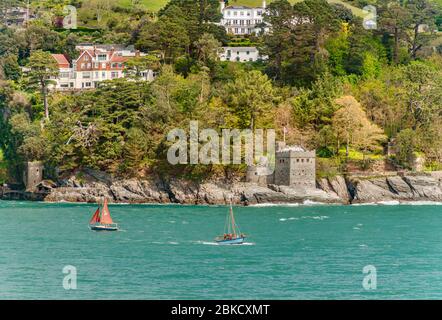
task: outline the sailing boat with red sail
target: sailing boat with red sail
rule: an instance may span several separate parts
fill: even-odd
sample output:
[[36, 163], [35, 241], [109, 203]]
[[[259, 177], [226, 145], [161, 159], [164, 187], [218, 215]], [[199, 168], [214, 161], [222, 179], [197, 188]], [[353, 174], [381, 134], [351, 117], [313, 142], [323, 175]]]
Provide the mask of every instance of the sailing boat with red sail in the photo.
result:
[[218, 244], [227, 245], [232, 245], [243, 244], [245, 239], [245, 235], [241, 233], [241, 232], [238, 226], [235, 221], [232, 205], [232, 202], [230, 202], [230, 208], [229, 213], [227, 217], [225, 230], [223, 236], [218, 236], [215, 240]]
[[97, 209], [91, 219], [89, 223], [89, 226], [91, 230], [100, 231], [117, 231], [118, 229], [118, 224], [114, 223], [111, 217], [110, 212], [108, 206], [108, 202], [105, 198], [102, 210], [100, 213], [100, 208]]

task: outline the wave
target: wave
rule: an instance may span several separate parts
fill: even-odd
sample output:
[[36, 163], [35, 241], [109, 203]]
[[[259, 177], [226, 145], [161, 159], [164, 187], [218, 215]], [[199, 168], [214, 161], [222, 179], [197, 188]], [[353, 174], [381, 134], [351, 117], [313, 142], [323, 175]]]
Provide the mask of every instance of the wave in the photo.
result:
[[311, 206], [330, 205], [337, 205], [335, 204], [327, 203], [314, 201], [310, 200], [305, 200], [301, 203], [262, 203], [250, 205], [250, 207], [290, 207], [307, 206]]
[[[222, 245], [216, 242], [202, 241], [197, 241], [194, 243], [198, 244], [207, 245], [221, 246], [228, 247], [228, 245]], [[257, 243], [249, 242], [244, 242], [243, 244], [239, 245], [229, 245], [234, 247], [241, 246], [249, 246], [254, 245]]]
[[372, 206], [387, 205], [394, 206], [403, 205], [424, 206], [438, 206], [442, 205], [442, 202], [432, 201], [404, 201], [393, 200], [389, 201], [370, 202], [366, 203], [357, 203], [350, 205], [353, 206]]
[[320, 220], [329, 219], [329, 216], [303, 216], [299, 217], [294, 217], [284, 218], [280, 218], [279, 221], [284, 222], [288, 220], [294, 220], [307, 219]]

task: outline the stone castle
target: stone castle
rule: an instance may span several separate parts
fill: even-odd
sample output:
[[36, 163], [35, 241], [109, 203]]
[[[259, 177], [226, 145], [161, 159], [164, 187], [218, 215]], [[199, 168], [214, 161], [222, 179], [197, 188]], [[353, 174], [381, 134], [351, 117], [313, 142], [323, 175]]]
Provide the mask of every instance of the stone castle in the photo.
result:
[[287, 146], [282, 142], [278, 142], [275, 157], [275, 169], [273, 173], [268, 174], [267, 163], [261, 162], [260, 164], [248, 167], [247, 171], [246, 180], [247, 182], [254, 183], [265, 186], [271, 184], [302, 188], [307, 189], [316, 188], [316, 154], [315, 150], [309, 151], [299, 146]]

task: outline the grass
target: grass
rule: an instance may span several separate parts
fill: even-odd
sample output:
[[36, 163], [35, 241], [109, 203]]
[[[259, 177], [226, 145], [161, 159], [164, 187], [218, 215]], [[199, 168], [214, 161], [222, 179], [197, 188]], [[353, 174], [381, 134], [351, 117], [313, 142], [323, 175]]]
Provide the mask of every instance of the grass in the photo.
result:
[[[140, 4], [149, 11], [156, 12], [158, 11], [165, 6], [168, 2], [168, 0], [140, 0]], [[132, 4], [132, 0], [119, 0], [119, 5], [126, 8], [131, 6]]]
[[[150, 11], [156, 12], [162, 8], [167, 4], [168, 0], [140, 0], [143, 7]], [[242, 5], [254, 7], [262, 6], [262, 0], [230, 0], [230, 5]], [[363, 16], [362, 10], [346, 3], [341, 0], [327, 0], [331, 3], [335, 3], [342, 4], [352, 10], [354, 14], [359, 16]], [[130, 7], [132, 4], [132, 0], [119, 0], [120, 6], [125, 7]], [[303, 0], [288, 0], [292, 3], [299, 2]], [[267, 5], [273, 1], [271, 0], [267, 0]]]

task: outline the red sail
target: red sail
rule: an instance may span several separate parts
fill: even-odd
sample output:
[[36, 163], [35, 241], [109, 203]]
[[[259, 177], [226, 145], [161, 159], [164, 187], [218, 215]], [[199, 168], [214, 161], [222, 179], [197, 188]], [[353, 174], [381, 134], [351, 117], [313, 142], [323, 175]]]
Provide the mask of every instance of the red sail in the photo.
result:
[[100, 212], [99, 208], [98, 208], [92, 217], [89, 223], [90, 224], [94, 224], [100, 222]]
[[109, 213], [107, 198], [106, 200], [105, 198], [104, 203], [101, 216], [101, 221], [99, 221], [103, 224], [113, 224], [113, 221], [110, 215], [110, 211]]

